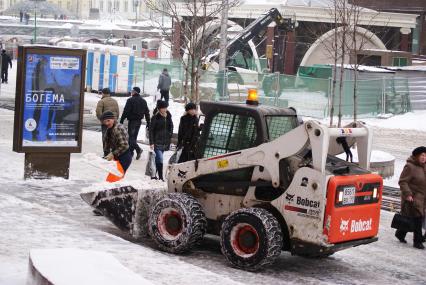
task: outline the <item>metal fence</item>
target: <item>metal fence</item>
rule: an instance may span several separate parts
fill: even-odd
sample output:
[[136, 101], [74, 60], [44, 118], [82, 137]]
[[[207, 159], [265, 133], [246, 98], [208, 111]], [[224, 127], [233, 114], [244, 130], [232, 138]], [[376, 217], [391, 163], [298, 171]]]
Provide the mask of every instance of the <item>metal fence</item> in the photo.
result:
[[[201, 76], [199, 84], [200, 97], [202, 100], [245, 101], [248, 89], [254, 88], [258, 90], [260, 102], [264, 104], [283, 107], [293, 107], [302, 115], [321, 119], [329, 116], [332, 102], [334, 102], [334, 113], [337, 117], [340, 104], [343, 117], [348, 118], [353, 117], [354, 107], [354, 80], [344, 80], [341, 97], [338, 90], [341, 82], [336, 82], [336, 90], [334, 100], [331, 99], [333, 86], [331, 78], [327, 79], [288, 75], [276, 73], [260, 73], [248, 70], [244, 72], [222, 72], [204, 71]], [[382, 78], [365, 79], [357, 80], [356, 92], [357, 96], [357, 116], [361, 118], [374, 117], [380, 114], [401, 114], [411, 110], [408, 83], [407, 79], [386, 76]], [[176, 99], [183, 97], [183, 86], [185, 79], [183, 66], [178, 60], [146, 60], [135, 61], [135, 84], [140, 85], [144, 92], [150, 94], [155, 94], [159, 75], [163, 69], [167, 68], [172, 79], [171, 96]]]

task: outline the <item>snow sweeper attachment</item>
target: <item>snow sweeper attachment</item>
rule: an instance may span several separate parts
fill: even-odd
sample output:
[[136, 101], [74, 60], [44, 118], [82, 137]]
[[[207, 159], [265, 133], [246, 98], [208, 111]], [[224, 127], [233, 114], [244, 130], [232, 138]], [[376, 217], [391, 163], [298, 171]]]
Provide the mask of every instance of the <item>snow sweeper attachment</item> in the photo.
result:
[[[295, 254], [312, 257], [327, 256], [339, 250], [377, 241], [382, 189], [382, 177], [369, 171], [369, 164], [372, 140], [372, 132], [363, 123], [354, 123], [344, 128], [330, 128], [316, 121], [300, 122], [294, 109], [273, 107], [249, 103], [257, 98], [252, 97], [247, 103], [201, 102], [200, 106], [205, 118], [197, 149], [196, 159], [168, 166], [167, 195], [157, 197], [146, 210], [148, 217], [146, 226], [151, 237], [162, 251], [181, 253], [189, 250], [208, 233], [220, 236], [220, 243], [223, 255], [234, 267], [254, 271], [274, 262], [283, 249]], [[140, 192], [107, 190], [107, 192], [91, 198], [91, 205], [99, 206], [106, 197], [129, 197], [115, 207], [128, 209], [121, 218], [133, 215], [133, 206], [141, 201]], [[337, 154], [343, 153], [343, 145], [351, 146], [356, 143], [359, 163], [355, 164], [338, 158]], [[143, 220], [125, 218], [124, 225], [138, 223]], [[115, 215], [124, 210], [108, 210]]]

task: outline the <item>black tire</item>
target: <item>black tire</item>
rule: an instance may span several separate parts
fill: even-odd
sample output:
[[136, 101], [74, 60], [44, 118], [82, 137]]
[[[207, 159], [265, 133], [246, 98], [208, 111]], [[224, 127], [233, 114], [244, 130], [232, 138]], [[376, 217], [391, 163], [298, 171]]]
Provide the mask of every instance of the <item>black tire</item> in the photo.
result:
[[165, 197], [158, 201], [151, 211], [149, 219], [149, 232], [151, 236], [161, 250], [172, 253], [182, 253], [190, 250], [194, 244], [201, 240], [206, 232], [207, 224], [206, 218], [201, 206], [196, 199], [189, 195], [184, 193], [170, 193]]
[[222, 226], [221, 235], [221, 248], [222, 252], [228, 261], [236, 267], [242, 269], [250, 271], [255, 271], [265, 266], [273, 263], [280, 254], [283, 244], [283, 239], [280, 224], [274, 216], [266, 210], [261, 208], [244, 208], [236, 211], [230, 214], [225, 220]]

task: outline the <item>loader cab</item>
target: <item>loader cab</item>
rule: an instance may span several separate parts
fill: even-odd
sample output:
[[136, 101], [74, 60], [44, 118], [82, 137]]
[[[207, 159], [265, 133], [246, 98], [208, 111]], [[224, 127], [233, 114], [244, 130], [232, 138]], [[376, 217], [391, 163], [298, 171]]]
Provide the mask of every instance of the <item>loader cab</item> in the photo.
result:
[[251, 105], [241, 102], [213, 102], [203, 101], [200, 103], [201, 111], [205, 116], [204, 123], [198, 146], [197, 158], [207, 158], [258, 146], [259, 145], [275, 139], [298, 126], [298, 118], [295, 110], [291, 108], [281, 108], [269, 106], [257, 105]]
[[[298, 126], [298, 120], [295, 110], [290, 108], [282, 108], [259, 105], [249, 105], [243, 102], [214, 102], [202, 101], [200, 104], [201, 110], [204, 115], [204, 122], [197, 149], [197, 159], [211, 159], [233, 155], [232, 153], [238, 154], [238, 151], [255, 147], [275, 139]], [[252, 180], [254, 166], [235, 170], [214, 172], [205, 175], [199, 176], [192, 180], [196, 188], [201, 189], [207, 193], [212, 193], [244, 197], [248, 191], [249, 185], [247, 182]]]

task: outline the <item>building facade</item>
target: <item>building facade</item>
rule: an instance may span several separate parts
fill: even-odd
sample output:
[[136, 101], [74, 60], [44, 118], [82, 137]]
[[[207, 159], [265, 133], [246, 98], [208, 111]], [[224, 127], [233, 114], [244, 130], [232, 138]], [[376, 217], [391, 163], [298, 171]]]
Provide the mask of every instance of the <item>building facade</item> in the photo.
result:
[[401, 50], [409, 51], [417, 54], [426, 55], [426, 0], [350, 0], [350, 2], [355, 3], [360, 6], [370, 8], [379, 11], [401, 13], [409, 13], [418, 15], [417, 20], [417, 26], [411, 31], [402, 31], [399, 41]]
[[[141, 15], [146, 11], [146, 6], [144, 1], [140, 0], [47, 0], [47, 1], [67, 10], [79, 19], [93, 19], [99, 17], [105, 19], [130, 20], [141, 19]], [[22, 0], [0, 0], [0, 12], [4, 10]]]

